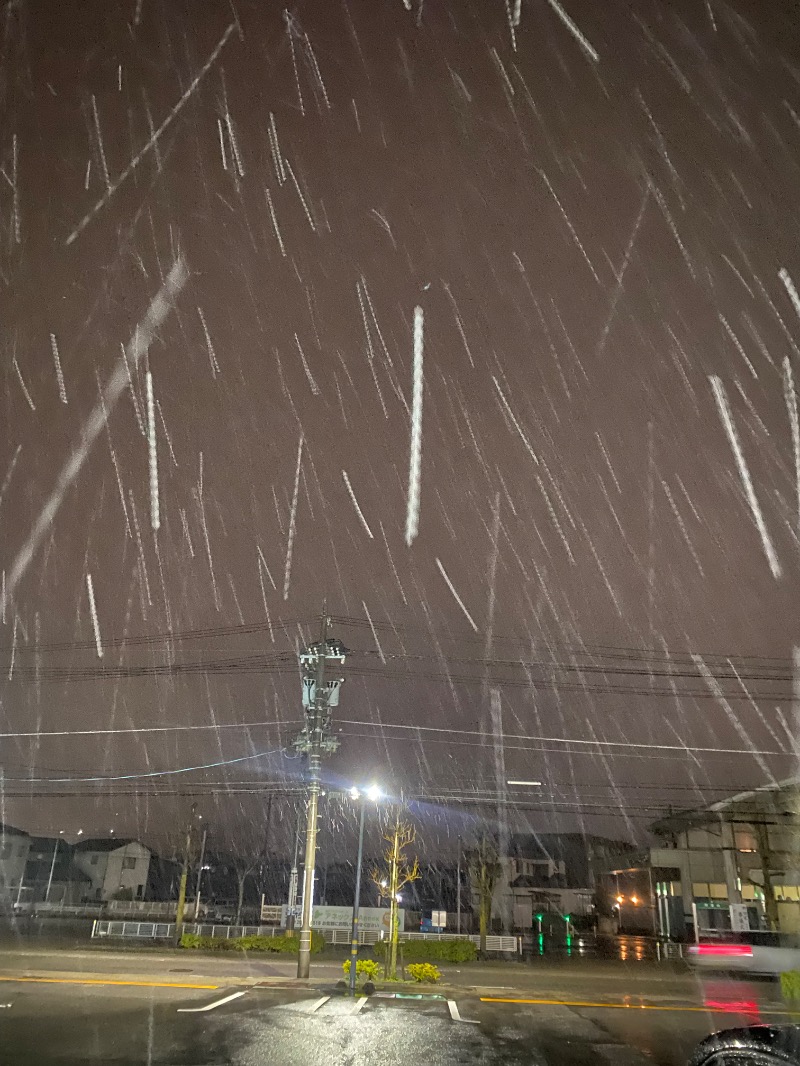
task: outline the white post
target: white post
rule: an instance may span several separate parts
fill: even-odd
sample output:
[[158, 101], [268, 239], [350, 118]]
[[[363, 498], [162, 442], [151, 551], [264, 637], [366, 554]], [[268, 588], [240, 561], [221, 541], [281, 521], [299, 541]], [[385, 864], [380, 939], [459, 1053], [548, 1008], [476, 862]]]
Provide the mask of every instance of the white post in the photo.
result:
[[59, 842], [59, 838], [57, 837], [54, 842], [53, 857], [51, 863], [48, 880], [44, 901], [46, 904], [49, 900], [49, 894], [52, 883]]

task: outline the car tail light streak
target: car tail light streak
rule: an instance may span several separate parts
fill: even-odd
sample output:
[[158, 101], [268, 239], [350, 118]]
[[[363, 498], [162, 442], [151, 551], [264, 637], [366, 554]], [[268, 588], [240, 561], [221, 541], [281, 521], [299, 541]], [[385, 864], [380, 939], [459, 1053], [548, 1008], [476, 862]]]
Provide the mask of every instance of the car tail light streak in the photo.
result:
[[689, 953], [701, 956], [734, 957], [752, 957], [753, 953], [752, 946], [741, 944], [698, 944], [689, 947]]

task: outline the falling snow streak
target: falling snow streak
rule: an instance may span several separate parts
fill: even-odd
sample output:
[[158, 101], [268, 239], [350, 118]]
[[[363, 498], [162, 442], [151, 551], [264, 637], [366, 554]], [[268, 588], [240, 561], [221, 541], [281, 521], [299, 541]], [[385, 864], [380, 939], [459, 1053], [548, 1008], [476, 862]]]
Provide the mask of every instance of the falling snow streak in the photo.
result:
[[411, 546], [418, 533], [419, 525], [422, 439], [423, 385], [423, 330], [424, 322], [423, 309], [417, 305], [414, 314], [413, 398], [412, 405], [410, 454], [406, 525], [405, 537], [407, 546]]
[[763, 549], [769, 564], [772, 575], [776, 579], [781, 577], [782, 571], [779, 563], [757, 499], [750, 474], [736, 431], [726, 394], [721, 379], [716, 376], [710, 376], [710, 381], [720, 416], [727, 434], [752, 515], [761, 539]]
[[356, 497], [346, 470], [342, 470], [342, 476], [357, 514], [366, 532], [370, 539], [374, 539], [373, 534], [367, 522]]
[[90, 612], [94, 635], [98, 659], [103, 657], [103, 650], [101, 642], [98, 618], [94, 593], [92, 576], [90, 572], [87, 572], [86, 579], [89, 602]]
[[159, 489], [158, 476], [156, 427], [155, 418], [155, 408], [152, 375], [148, 369], [146, 376], [147, 419], [148, 439], [149, 480], [151, 511], [151, 527], [154, 533], [160, 529]]
[[438, 557], [435, 560], [439, 570], [455, 600], [475, 632], [478, 632], [478, 627], [466, 607], [463, 601], [457, 592], [450, 579], [443, 565]]
[[201, 323], [205, 339], [211, 367], [212, 377], [216, 377], [219, 372], [219, 366], [216, 357], [215, 351], [206, 323], [202, 308], [198, 306], [197, 309]]
[[743, 751], [752, 753], [766, 780], [775, 783], [775, 777], [762, 757], [756, 750], [754, 743], [728, 701], [724, 695], [717, 679], [712, 673], [701, 656], [697, 654], [692, 654], [692, 658], [700, 674], [717, 700], [724, 710], [728, 719], [743, 742]]
[[496, 377], [493, 374], [492, 379], [504, 409], [514, 427], [519, 435], [531, 457], [538, 466], [539, 461], [532, 448], [531, 444], [514, 414], [504, 394]]
[[[0, 609], [14, 594], [18, 583], [26, 571], [43, 538], [52, 525], [66, 493], [74, 482], [105, 422], [106, 414], [112, 412], [128, 382], [126, 359], [121, 359], [82, 430], [81, 438], [58, 476], [55, 487], [33, 526], [26, 542], [14, 560], [0, 602]], [[188, 269], [183, 259], [179, 258], [174, 263], [167, 277], [132, 336], [127, 346], [126, 355], [136, 365], [149, 348], [157, 331], [165, 319], [175, 300], [188, 279]]]
[[557, 0], [547, 0], [550, 6], [577, 41], [589, 57], [595, 62], [599, 62], [599, 55], [561, 5]]
[[616, 312], [618, 301], [624, 289], [624, 281], [634, 248], [637, 236], [643, 220], [649, 200], [650, 190], [649, 185], [646, 190], [626, 248], [621, 266], [617, 275], [617, 279], [608, 313], [597, 349], [597, 354], [600, 355], [604, 353], [606, 343]]
[[59, 354], [57, 342], [55, 335], [51, 333], [50, 335], [51, 347], [55, 368], [57, 380], [60, 399], [63, 404], [67, 404], [67, 398], [64, 379]]
[[36, 412], [36, 407], [25, 382], [22, 375], [17, 359], [15, 354], [13, 361], [13, 365], [17, 375], [18, 380], [23, 392], [25, 398], [32, 411]]
[[278, 224], [273, 202], [269, 188], [265, 187], [265, 193], [274, 230], [278, 241], [282, 257], [286, 259], [286, 251], [280, 230]]
[[540, 169], [539, 173], [551, 194], [567, 226], [575, 244], [581, 253], [593, 277], [598, 284], [601, 284], [600, 279], [588, 254], [556, 192], [551, 183], [546, 173]]
[[786, 356], [783, 363], [783, 374], [784, 392], [790, 424], [795, 468], [797, 509], [798, 513], [797, 522], [797, 532], [800, 537], [800, 421], [798, 414], [797, 398], [790, 359]]
[[301, 433], [298, 445], [294, 483], [287, 540], [284, 577], [283, 596], [284, 602], [288, 599], [291, 576], [293, 549], [296, 526], [296, 519], [304, 438]]
[[2, 502], [13, 475], [20, 454], [22, 450], [22, 446], [20, 443], [16, 448], [1, 486], [0, 487], [0, 507]]
[[194, 93], [203, 79], [215, 62], [235, 27], [235, 23], [231, 23], [226, 29], [217, 45], [204, 65], [167, 116], [143, 147], [133, 158], [117, 179], [108, 187], [106, 192], [95, 204], [70, 234], [65, 243], [70, 246], [95, 216], [105, 205], [121, 185], [126, 181], [149, 151], [154, 147], [164, 132], [171, 124]]

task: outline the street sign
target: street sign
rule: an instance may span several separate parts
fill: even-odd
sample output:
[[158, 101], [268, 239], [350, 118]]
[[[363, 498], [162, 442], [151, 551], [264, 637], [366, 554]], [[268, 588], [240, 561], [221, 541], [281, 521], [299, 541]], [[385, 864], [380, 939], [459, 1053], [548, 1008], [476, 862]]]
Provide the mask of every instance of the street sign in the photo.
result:
[[446, 927], [447, 923], [447, 911], [432, 911], [431, 924], [433, 927], [442, 928]]
[[741, 903], [732, 903], [729, 907], [730, 911], [731, 929], [734, 931], [749, 931], [750, 927], [748, 908], [747, 904]]

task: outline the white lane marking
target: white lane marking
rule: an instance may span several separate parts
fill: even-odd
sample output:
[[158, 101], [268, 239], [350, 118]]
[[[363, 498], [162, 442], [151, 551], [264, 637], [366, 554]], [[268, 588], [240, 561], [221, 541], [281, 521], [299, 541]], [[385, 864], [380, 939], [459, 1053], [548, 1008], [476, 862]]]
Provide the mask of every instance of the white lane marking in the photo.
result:
[[316, 1011], [326, 1003], [332, 997], [328, 996], [324, 996], [319, 999], [313, 1002], [308, 1008], [306, 1012], [308, 1013], [312, 1013]]
[[190, 1008], [179, 1008], [177, 1012], [180, 1013], [206, 1012], [232, 1001], [244, 995], [247, 990], [235, 992], [223, 998], [202, 1007]]
[[356, 1001], [350, 1014], [357, 1014], [362, 1010], [366, 1003], [368, 997], [364, 996]]
[[454, 1000], [448, 999], [447, 1001], [451, 1017], [453, 1021], [469, 1024], [480, 1024], [478, 1020], [465, 1019], [461, 1017], [456, 1003]]

